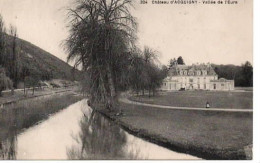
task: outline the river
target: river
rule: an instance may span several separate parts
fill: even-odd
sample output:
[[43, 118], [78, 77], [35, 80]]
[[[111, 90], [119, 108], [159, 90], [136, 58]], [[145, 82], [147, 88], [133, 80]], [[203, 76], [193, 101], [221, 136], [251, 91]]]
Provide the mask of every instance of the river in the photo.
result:
[[13, 159], [23, 160], [26, 159], [72, 159], [176, 159], [200, 159], [190, 155], [175, 152], [167, 149], [134, 136], [126, 132], [117, 125], [96, 112], [94, 112], [87, 106], [87, 100], [82, 100], [51, 116], [46, 120], [37, 124], [14, 137], [9, 139], [5, 146], [8, 146], [6, 154], [12, 156]]

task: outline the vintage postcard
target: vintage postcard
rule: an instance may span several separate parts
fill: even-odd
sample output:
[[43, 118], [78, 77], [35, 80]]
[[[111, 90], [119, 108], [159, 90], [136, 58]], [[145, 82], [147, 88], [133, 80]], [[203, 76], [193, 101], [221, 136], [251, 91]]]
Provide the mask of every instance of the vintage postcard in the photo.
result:
[[7, 160], [253, 160], [253, 12], [253, 0], [0, 0], [0, 160]]

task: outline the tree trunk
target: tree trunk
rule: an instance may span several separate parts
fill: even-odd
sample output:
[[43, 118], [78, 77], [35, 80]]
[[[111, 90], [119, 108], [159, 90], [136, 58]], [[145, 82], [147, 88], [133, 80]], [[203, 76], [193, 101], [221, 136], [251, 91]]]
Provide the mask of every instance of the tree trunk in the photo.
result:
[[142, 91], [142, 95], [144, 96], [144, 88]]
[[149, 97], [150, 99], [150, 94], [151, 90], [149, 88]]
[[[117, 108], [116, 105], [116, 94], [115, 87], [112, 75], [112, 72], [110, 66], [108, 65], [107, 73], [108, 83], [110, 97], [109, 97], [106, 105], [107, 105], [106, 107], [110, 110], [120, 109], [121, 108]], [[120, 110], [119, 111], [120, 113]]]
[[116, 95], [114, 82], [112, 76], [112, 72], [110, 66], [108, 64], [107, 68], [108, 67], [107, 71], [108, 69], [107, 74], [108, 80], [108, 84], [110, 91], [110, 96], [113, 100], [114, 99]]
[[11, 88], [11, 94], [14, 95], [14, 88]]
[[34, 95], [35, 86], [33, 86], [33, 90], [32, 95]]
[[24, 97], [25, 95], [25, 79], [24, 81]]
[[106, 65], [107, 63], [107, 72], [108, 84], [110, 97], [107, 102], [107, 105], [109, 109], [114, 109], [112, 110], [119, 109], [119, 113], [120, 112], [120, 108], [118, 108], [114, 105], [116, 105], [116, 91], [113, 76], [112, 68], [111, 66], [113, 62], [112, 59], [112, 44], [111, 39], [112, 41], [111, 32], [111, 26], [110, 22], [108, 18], [105, 18], [105, 27], [106, 25], [105, 33], [104, 38], [105, 36], [105, 47], [104, 47], [106, 55], [108, 58]]

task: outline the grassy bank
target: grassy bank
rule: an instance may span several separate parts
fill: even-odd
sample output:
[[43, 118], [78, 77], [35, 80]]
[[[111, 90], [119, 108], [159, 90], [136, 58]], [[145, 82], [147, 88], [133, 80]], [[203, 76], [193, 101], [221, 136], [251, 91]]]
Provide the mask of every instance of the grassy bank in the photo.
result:
[[26, 95], [24, 95], [24, 91], [22, 89], [18, 90], [15, 90], [13, 96], [11, 92], [4, 92], [0, 98], [0, 104], [1, 104], [18, 101], [23, 100], [27, 100], [25, 99], [31, 98], [48, 95], [52, 94], [65, 92], [70, 91], [78, 91], [78, 87], [74, 86], [73, 86], [71, 87], [63, 88], [65, 87], [59, 88], [45, 88], [43, 89], [39, 88], [35, 89], [34, 93], [34, 95], [32, 90], [26, 90]]
[[235, 87], [235, 90], [250, 91], [253, 91], [253, 87]]
[[252, 144], [253, 134], [253, 128], [252, 113], [235, 113], [217, 112], [195, 111], [171, 110], [167, 109], [153, 108], [142, 106], [136, 106], [129, 104], [120, 103], [120, 106], [123, 112], [123, 116], [115, 116], [111, 115], [105, 110], [100, 110], [102, 113], [116, 121], [126, 130], [135, 135], [168, 148], [175, 151], [186, 153], [206, 159], [246, 159], [246, 155], [244, 149], [245, 146]]
[[252, 109], [253, 107], [253, 92], [222, 92], [202, 91], [180, 91], [176, 92], [164, 92], [164, 93], [150, 98], [147, 96], [136, 96], [130, 97], [131, 100], [141, 102], [152, 104], [171, 106], [184, 107], [193, 107], [204, 108], [206, 104], [207, 100], [209, 102], [211, 107], [214, 108], [225, 108], [248, 109]]
[[15, 134], [19, 133], [22, 129], [28, 128], [33, 125], [42, 120], [47, 119], [49, 115], [57, 112], [60, 110], [65, 108], [71, 104], [76, 102], [82, 99], [84, 97], [80, 96], [74, 96], [73, 94], [69, 93], [64, 93], [66, 94], [56, 95], [31, 99], [20, 101], [11, 105], [7, 106], [0, 110], [0, 140], [5, 140], [11, 134]]

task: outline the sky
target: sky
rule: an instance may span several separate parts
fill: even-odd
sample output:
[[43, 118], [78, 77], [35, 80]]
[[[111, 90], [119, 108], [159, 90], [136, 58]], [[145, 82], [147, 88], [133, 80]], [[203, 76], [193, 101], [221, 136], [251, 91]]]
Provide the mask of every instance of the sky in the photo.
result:
[[[200, 4], [194, 5], [157, 5], [151, 4], [151, 0], [149, 0], [147, 5], [140, 4], [140, 0], [136, 0], [135, 9], [132, 10], [132, 14], [136, 17], [138, 24], [138, 44], [140, 47], [147, 46], [159, 52], [159, 59], [162, 64], [168, 64], [170, 59], [182, 56], [186, 64], [199, 63], [233, 64], [240, 65], [246, 61], [253, 62], [253, 21], [252, 0], [238, 0], [238, 5], [204, 5]], [[67, 56], [61, 45], [62, 41], [68, 38], [67, 17], [65, 8], [69, 6], [73, 0], [0, 0], [0, 12], [7, 26], [10, 24], [16, 25], [19, 37], [30, 42], [51, 53], [61, 59], [65, 61]]]

